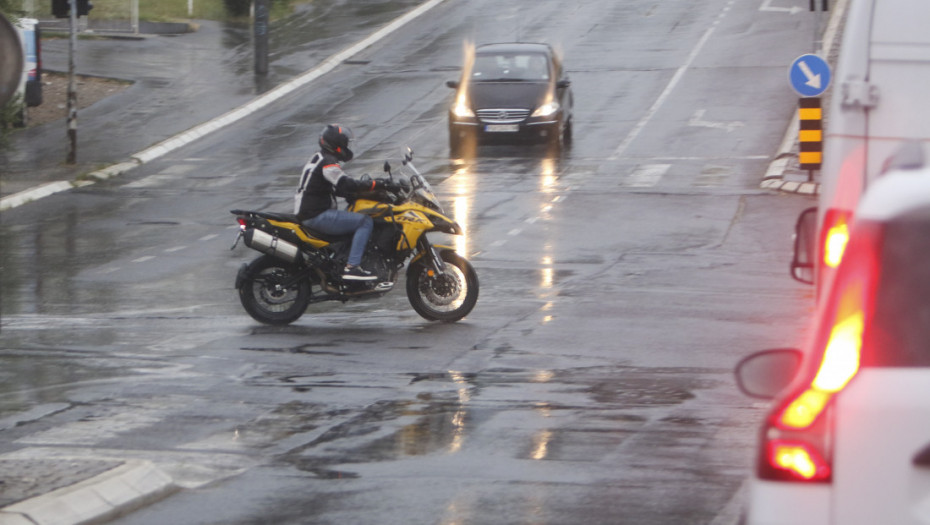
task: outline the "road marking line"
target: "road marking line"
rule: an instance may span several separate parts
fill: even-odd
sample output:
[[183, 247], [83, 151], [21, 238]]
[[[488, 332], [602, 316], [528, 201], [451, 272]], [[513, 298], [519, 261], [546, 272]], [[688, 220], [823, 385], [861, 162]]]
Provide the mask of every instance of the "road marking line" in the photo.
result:
[[666, 87], [646, 113], [634, 127], [614, 152], [608, 159], [612, 161], [619, 159], [634, 140], [639, 137], [645, 127], [663, 105], [682, 78], [685, 73], [692, 65], [723, 18], [730, 10], [736, 0], [730, 0], [709, 29], [704, 34], [692, 50], [684, 64], [679, 67]]
[[155, 145], [132, 156], [143, 164], [162, 156], [220, 128], [238, 121], [284, 97], [331, 71], [347, 60], [373, 45], [446, 0], [430, 0], [415, 9], [396, 19], [388, 25], [347, 49], [330, 57], [316, 67], [293, 80], [277, 87], [248, 103], [217, 118], [195, 127], [179, 135]]
[[627, 178], [627, 182], [622, 185], [634, 187], [654, 187], [670, 168], [672, 164], [647, 164], [637, 166], [633, 172]]
[[155, 256], [145, 256], [141, 257], [131, 261], [131, 262], [136, 263], [140, 263], [145, 262], [151, 260], [155, 258]]
[[178, 246], [170, 248], [169, 248], [164, 251], [167, 253], [171, 253], [183, 250], [187, 248], [187, 246]]

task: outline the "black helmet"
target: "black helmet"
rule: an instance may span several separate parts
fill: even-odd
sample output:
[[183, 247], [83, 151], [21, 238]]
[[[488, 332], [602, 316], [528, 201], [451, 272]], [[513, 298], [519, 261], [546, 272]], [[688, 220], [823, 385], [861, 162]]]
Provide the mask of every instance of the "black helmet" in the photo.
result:
[[349, 149], [349, 144], [353, 137], [351, 130], [338, 124], [330, 124], [325, 127], [320, 136], [320, 145], [322, 149], [334, 155], [340, 160], [344, 162], [350, 161], [354, 156], [353, 152]]

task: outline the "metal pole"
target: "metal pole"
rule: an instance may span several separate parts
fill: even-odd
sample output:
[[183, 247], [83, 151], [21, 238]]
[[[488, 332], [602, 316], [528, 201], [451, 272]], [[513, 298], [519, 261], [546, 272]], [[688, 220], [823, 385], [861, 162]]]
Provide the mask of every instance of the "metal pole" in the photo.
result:
[[140, 29], [139, 26], [139, 0], [131, 0], [131, 21], [132, 29], [134, 34], [139, 34]]
[[67, 100], [67, 132], [70, 146], [66, 162], [69, 164], [76, 164], [77, 134], [77, 97], [75, 85], [75, 58], [77, 35], [77, 13], [76, 0], [69, 0], [70, 8], [70, 16], [69, 20], [70, 26], [69, 55], [69, 76]]
[[263, 76], [268, 74], [268, 45], [269, 37], [268, 33], [269, 15], [268, 0], [255, 0], [254, 5], [254, 33], [255, 45], [255, 74]]

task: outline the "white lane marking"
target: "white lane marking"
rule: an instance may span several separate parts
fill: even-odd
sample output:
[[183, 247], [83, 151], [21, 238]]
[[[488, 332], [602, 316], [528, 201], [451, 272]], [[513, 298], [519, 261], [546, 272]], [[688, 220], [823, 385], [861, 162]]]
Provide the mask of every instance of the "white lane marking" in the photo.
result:
[[238, 121], [282, 98], [331, 71], [350, 58], [373, 45], [446, 0], [430, 0], [417, 8], [398, 18], [388, 25], [347, 49], [330, 57], [315, 68], [287, 83], [279, 86], [246, 104], [217, 118], [195, 127], [182, 134], [155, 145], [133, 156], [143, 164], [166, 154], [223, 127]]
[[145, 256], [141, 257], [131, 261], [131, 262], [136, 263], [140, 263], [145, 262], [151, 260], [155, 258], [155, 256]]
[[617, 160], [622, 156], [630, 145], [642, 132], [645, 127], [652, 119], [665, 102], [681, 80], [685, 73], [692, 65], [723, 18], [730, 10], [735, 0], [730, 0], [709, 29], [703, 35], [692, 50], [684, 64], [680, 66], [668, 84], [646, 113], [634, 127], [621, 143], [608, 160]]
[[688, 126], [693, 127], [705, 127], [715, 129], [723, 129], [729, 133], [740, 127], [746, 125], [740, 121], [709, 121], [702, 119], [707, 111], [704, 109], [700, 109], [695, 111], [688, 123]]
[[164, 253], [171, 253], [183, 250], [187, 248], [187, 246], [178, 246], [166, 249]]
[[761, 6], [760, 5], [759, 11], [768, 12], [785, 12], [794, 15], [800, 12], [804, 11], [804, 9], [798, 6], [786, 7], [772, 7], [771, 4], [774, 0], [765, 0]]
[[626, 179], [625, 186], [636, 187], [654, 187], [670, 168], [672, 164], [647, 164], [637, 166], [631, 174]]

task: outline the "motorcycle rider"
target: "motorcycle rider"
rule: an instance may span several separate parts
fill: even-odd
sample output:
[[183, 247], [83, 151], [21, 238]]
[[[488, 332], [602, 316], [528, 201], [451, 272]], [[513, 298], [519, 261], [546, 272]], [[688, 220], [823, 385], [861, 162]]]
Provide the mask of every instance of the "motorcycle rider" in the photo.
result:
[[349, 147], [352, 136], [351, 129], [337, 124], [329, 124], [322, 130], [319, 140], [320, 151], [312, 156], [305, 164], [295, 198], [295, 212], [303, 225], [327, 234], [336, 235], [353, 234], [349, 256], [342, 276], [344, 280], [366, 281], [377, 280], [377, 276], [361, 267], [362, 257], [373, 228], [373, 221], [370, 216], [345, 210], [338, 209], [336, 197], [351, 197], [361, 192], [382, 190], [397, 191], [392, 183], [378, 180], [360, 181], [352, 178], [343, 171], [340, 164], [351, 160], [355, 156]]

